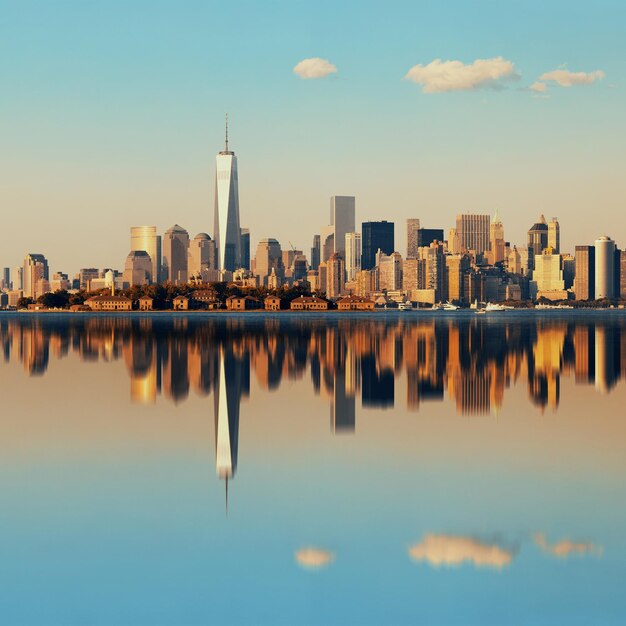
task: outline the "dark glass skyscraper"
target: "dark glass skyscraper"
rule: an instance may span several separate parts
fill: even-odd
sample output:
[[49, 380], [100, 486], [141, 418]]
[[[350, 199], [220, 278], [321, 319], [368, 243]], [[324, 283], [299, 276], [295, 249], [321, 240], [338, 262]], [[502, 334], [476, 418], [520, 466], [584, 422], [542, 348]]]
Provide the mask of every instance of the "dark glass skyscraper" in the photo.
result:
[[394, 253], [394, 222], [380, 221], [378, 222], [364, 222], [362, 225], [362, 246], [361, 269], [366, 270], [371, 270], [376, 265], [376, 255], [379, 249], [384, 253], [388, 255]]
[[419, 228], [417, 231], [417, 246], [420, 247], [428, 246], [435, 241], [444, 242], [444, 236], [443, 229], [433, 229]]

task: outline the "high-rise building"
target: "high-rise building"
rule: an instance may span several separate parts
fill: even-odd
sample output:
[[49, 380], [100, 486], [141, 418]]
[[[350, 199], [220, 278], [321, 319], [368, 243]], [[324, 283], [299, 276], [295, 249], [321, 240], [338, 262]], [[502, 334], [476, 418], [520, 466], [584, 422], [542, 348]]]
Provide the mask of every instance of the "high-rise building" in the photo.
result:
[[371, 221], [362, 223], [362, 250], [361, 269], [370, 270], [374, 268], [376, 264], [376, 255], [379, 249], [386, 254], [392, 254], [394, 251], [394, 223], [386, 221]]
[[361, 268], [361, 256], [362, 252], [361, 243], [361, 233], [350, 232], [345, 234], [345, 261], [347, 280], [350, 281], [354, 281], [357, 273]]
[[87, 289], [88, 285], [91, 280], [99, 278], [99, 270], [96, 268], [83, 268], [79, 270], [79, 289], [83, 290]]
[[489, 243], [490, 225], [491, 219], [489, 215], [477, 214], [459, 214], [456, 218], [456, 229], [459, 240], [460, 248], [462, 252], [472, 250], [479, 254], [481, 254], [489, 249]]
[[333, 225], [329, 225], [322, 228], [321, 233], [321, 261], [327, 261], [334, 251], [335, 245], [335, 230]]
[[416, 218], [407, 218], [407, 247], [406, 258], [417, 258], [417, 248], [419, 247], [418, 238], [418, 232], [420, 229], [420, 220]]
[[421, 262], [418, 266], [418, 281], [419, 289], [428, 289], [434, 291], [435, 302], [442, 301], [447, 294], [446, 284], [445, 259], [444, 255], [443, 244], [433, 242], [427, 247], [421, 247], [418, 251], [419, 258]]
[[443, 229], [433, 229], [419, 228], [417, 234], [418, 248], [421, 247], [430, 246], [430, 244], [436, 241], [442, 243], [444, 242], [444, 233]]
[[498, 210], [496, 212], [490, 224], [490, 245], [489, 247], [490, 251], [489, 260], [492, 265], [503, 261], [505, 256], [505, 251], [504, 228], [499, 216]]
[[336, 252], [332, 254], [327, 263], [326, 294], [328, 298], [338, 298], [343, 294], [345, 282], [345, 265], [344, 260], [341, 254]]
[[249, 228], [241, 228], [240, 231], [241, 260], [240, 268], [241, 267], [245, 269], [250, 269], [250, 261], [251, 257], [250, 255], [251, 251], [250, 246], [250, 232]]
[[402, 289], [403, 281], [402, 276], [403, 266], [402, 258], [399, 252], [394, 252], [389, 255], [379, 252], [377, 256], [378, 284], [380, 290], [393, 291]]
[[259, 241], [256, 252], [255, 261], [255, 274], [259, 277], [262, 284], [267, 284], [268, 278], [273, 272], [281, 281], [284, 277], [285, 270], [282, 257], [282, 252], [280, 244], [275, 238], [267, 238]]
[[162, 255], [161, 246], [161, 236], [157, 234], [157, 226], [136, 226], [130, 228], [130, 251], [146, 251], [152, 260], [151, 281], [157, 283], [161, 281], [161, 259]]
[[557, 218], [553, 216], [548, 224], [548, 245], [553, 249], [556, 254], [560, 254], [560, 226]]
[[565, 288], [563, 273], [561, 256], [553, 252], [552, 248], [548, 246], [540, 255], [535, 255], [533, 275], [533, 280], [536, 284], [538, 292], [559, 291], [563, 291]]
[[23, 289], [23, 275], [24, 271], [23, 266], [18, 266], [13, 269], [13, 273], [12, 288], [15, 292]]
[[470, 270], [470, 259], [465, 255], [447, 255], [445, 256], [447, 295], [447, 300], [451, 301], [466, 302], [464, 287], [465, 285], [465, 274]]
[[626, 250], [618, 250], [619, 258], [619, 290], [618, 297], [623, 300], [626, 300]]
[[38, 290], [37, 282], [43, 280], [48, 281], [49, 277], [49, 272], [48, 263], [44, 255], [35, 253], [31, 253], [26, 255], [23, 266], [23, 272], [22, 276], [24, 297], [35, 298]]
[[137, 250], [129, 253], [125, 262], [125, 266], [123, 274], [123, 283], [130, 287], [136, 285], [148, 285], [151, 281], [151, 274], [153, 265], [149, 254], [143, 250]]
[[602, 236], [595, 241], [595, 298], [598, 299], [606, 298], [611, 299], [615, 297], [615, 243], [609, 236]]
[[228, 129], [228, 119], [226, 119], [225, 149], [216, 156], [215, 202], [214, 221], [214, 237], [218, 253], [218, 269], [232, 272], [241, 266], [241, 236], [239, 208], [237, 160], [234, 152], [229, 150]]
[[313, 245], [311, 249], [311, 269], [317, 270], [321, 259], [320, 256], [320, 246], [321, 244], [320, 239], [320, 235], [315, 234], [313, 238]]
[[402, 274], [402, 289], [407, 292], [408, 296], [411, 297], [411, 292], [419, 288], [418, 279], [418, 269], [420, 262], [420, 260], [416, 258], [410, 258], [403, 261]]
[[217, 271], [217, 267], [216, 248], [215, 243], [208, 234], [199, 232], [189, 244], [188, 259], [188, 278], [199, 278], [206, 282], [210, 280], [210, 270]]
[[3, 267], [2, 285], [4, 289], [10, 289], [11, 287], [10, 272], [10, 268], [6, 267], [4, 269]]
[[453, 254], [457, 254], [461, 253], [461, 247], [458, 232], [456, 228], [450, 228], [448, 236], [448, 251]]
[[534, 268], [534, 260], [536, 255], [541, 255], [543, 251], [548, 245], [548, 227], [544, 215], [541, 215], [539, 221], [530, 228], [527, 234], [528, 256], [528, 269], [530, 273]]
[[345, 252], [345, 237], [346, 233], [355, 231], [355, 196], [332, 196], [330, 200], [330, 223], [334, 231], [334, 251], [344, 256]]
[[189, 234], [185, 229], [176, 224], [166, 231], [163, 240], [163, 248], [162, 252], [163, 258], [162, 277], [165, 282], [171, 282], [177, 284], [183, 284], [187, 282], [188, 278], [188, 264]]

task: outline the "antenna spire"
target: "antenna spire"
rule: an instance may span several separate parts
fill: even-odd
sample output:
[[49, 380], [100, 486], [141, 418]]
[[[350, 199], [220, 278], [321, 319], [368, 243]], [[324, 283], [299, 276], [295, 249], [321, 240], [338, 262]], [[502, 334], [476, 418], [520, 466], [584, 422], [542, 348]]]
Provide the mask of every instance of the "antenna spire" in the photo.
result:
[[226, 113], [225, 120], [225, 151], [227, 152], [229, 151], [228, 142], [228, 113]]

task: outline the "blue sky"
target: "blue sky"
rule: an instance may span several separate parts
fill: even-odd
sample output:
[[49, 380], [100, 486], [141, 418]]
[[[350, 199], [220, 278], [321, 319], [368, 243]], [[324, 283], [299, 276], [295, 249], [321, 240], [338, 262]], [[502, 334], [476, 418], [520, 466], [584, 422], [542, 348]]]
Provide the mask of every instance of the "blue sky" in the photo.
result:
[[[626, 61], [626, 5], [622, 2], [239, 2], [41, 2], [0, 0], [0, 209], [5, 227], [0, 233], [0, 265], [16, 265], [28, 250], [48, 255], [52, 268], [71, 272], [90, 265], [121, 267], [129, 246], [128, 227], [137, 224], [156, 224], [162, 231], [176, 222], [195, 232], [212, 230], [214, 155], [222, 146], [224, 112], [230, 115], [232, 146], [239, 158], [242, 225], [251, 227], [253, 243], [270, 235], [308, 250], [312, 236], [328, 221], [328, 199], [333, 193], [357, 195], [357, 220], [384, 218], [397, 220], [396, 247], [404, 253], [404, 218], [419, 217], [426, 226], [450, 227], [457, 212], [500, 210], [508, 240], [522, 244], [525, 231], [541, 211], [559, 217], [566, 249], [607, 232], [626, 247], [624, 204], [625, 83]], [[473, 89], [424, 94], [420, 85], [403, 79], [411, 67], [438, 59], [469, 63], [499, 57], [512, 63], [519, 80], [503, 82], [500, 90], [482, 84]], [[542, 74], [564, 66], [571, 72], [604, 72], [604, 79], [567, 88], [550, 83], [545, 94], [527, 90]], [[298, 62], [315, 56], [330, 61], [338, 71], [324, 78], [304, 81], [292, 72]]]

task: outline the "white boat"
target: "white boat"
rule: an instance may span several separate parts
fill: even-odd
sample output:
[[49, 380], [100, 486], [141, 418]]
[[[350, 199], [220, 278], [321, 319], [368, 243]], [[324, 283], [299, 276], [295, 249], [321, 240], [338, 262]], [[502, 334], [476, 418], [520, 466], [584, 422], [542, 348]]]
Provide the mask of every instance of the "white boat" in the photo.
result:
[[501, 312], [507, 310], [507, 308], [510, 308], [497, 303], [493, 303], [489, 302], [490, 303], [487, 303], [484, 309], [485, 312]]
[[447, 302], [442, 305], [442, 310], [447, 311], [455, 311], [459, 309], [459, 307], [449, 302]]
[[435, 311], [440, 310], [444, 310], [444, 305], [441, 303], [436, 303], [438, 304], [433, 304], [431, 310]]
[[410, 302], [400, 302], [398, 305], [398, 310], [404, 311], [413, 309], [412, 303]]
[[574, 308], [570, 305], [555, 305], [539, 303], [540, 304], [535, 305], [535, 309], [542, 310], [555, 310], [572, 309]]

